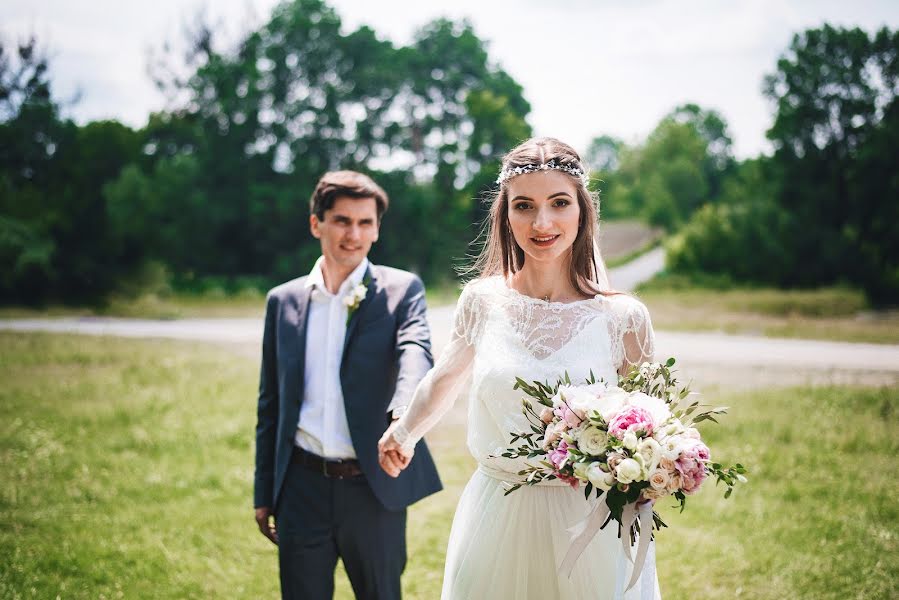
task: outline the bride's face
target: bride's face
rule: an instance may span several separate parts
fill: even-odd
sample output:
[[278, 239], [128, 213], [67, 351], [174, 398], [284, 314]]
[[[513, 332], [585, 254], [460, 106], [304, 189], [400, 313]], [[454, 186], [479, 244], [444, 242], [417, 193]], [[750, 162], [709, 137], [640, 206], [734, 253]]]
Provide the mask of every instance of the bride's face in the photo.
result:
[[576, 188], [569, 175], [559, 171], [546, 171], [520, 175], [509, 181], [508, 194], [508, 219], [515, 240], [527, 256], [526, 262], [532, 260], [542, 263], [554, 263], [563, 259], [569, 251], [578, 233], [580, 210], [576, 194]]

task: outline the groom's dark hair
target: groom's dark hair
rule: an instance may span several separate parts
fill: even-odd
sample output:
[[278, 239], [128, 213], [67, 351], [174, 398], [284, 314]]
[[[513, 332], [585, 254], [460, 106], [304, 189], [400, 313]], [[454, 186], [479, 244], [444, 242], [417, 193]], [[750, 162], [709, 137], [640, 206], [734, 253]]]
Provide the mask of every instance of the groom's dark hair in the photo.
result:
[[316, 216], [320, 221], [324, 221], [324, 213], [332, 208], [336, 199], [343, 196], [354, 198], [372, 198], [376, 201], [377, 215], [379, 221], [388, 207], [389, 200], [385, 191], [369, 177], [359, 172], [345, 170], [325, 173], [318, 182], [310, 200], [310, 212]]

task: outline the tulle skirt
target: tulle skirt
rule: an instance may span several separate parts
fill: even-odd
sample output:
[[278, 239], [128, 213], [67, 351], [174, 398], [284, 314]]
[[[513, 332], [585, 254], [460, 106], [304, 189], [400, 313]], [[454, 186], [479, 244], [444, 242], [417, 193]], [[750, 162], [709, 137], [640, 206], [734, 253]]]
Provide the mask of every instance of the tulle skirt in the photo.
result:
[[526, 486], [504, 497], [502, 479], [515, 480], [512, 474], [492, 471], [482, 465], [468, 483], [461, 497], [454, 519], [448, 544], [442, 600], [527, 600], [661, 600], [655, 569], [655, 543], [651, 544], [641, 578], [626, 594], [624, 590], [631, 575], [631, 565], [624, 553], [614, 521], [599, 532], [580, 557], [569, 579], [559, 574], [557, 568], [568, 550], [570, 535], [566, 530], [584, 518], [592, 505], [585, 500], [583, 492], [556, 481], [536, 486]]

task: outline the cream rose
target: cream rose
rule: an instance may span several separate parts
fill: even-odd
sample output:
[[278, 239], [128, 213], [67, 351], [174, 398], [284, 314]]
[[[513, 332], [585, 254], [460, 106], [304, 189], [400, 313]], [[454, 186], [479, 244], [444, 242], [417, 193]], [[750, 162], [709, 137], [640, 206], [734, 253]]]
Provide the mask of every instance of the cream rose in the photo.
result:
[[659, 463], [659, 467], [668, 471], [675, 471], [675, 461], [666, 457], [661, 457]]
[[550, 424], [546, 429], [544, 433], [543, 449], [545, 450], [550, 448], [552, 444], [561, 439], [561, 431], [558, 429], [556, 424]]
[[668, 472], [663, 469], [658, 469], [653, 471], [649, 478], [650, 485], [654, 490], [661, 491], [666, 490], [670, 478]]
[[614, 471], [615, 469], [625, 457], [619, 453], [613, 453], [608, 456], [607, 462], [610, 469]]
[[540, 414], [540, 419], [543, 423], [548, 424], [552, 422], [554, 415], [553, 410], [548, 407], [544, 407]]
[[680, 473], [669, 473], [669, 480], [667, 486], [667, 491], [672, 494], [682, 487], [682, 479]]
[[663, 490], [657, 490], [651, 487], [647, 487], [642, 490], [641, 494], [644, 498], [653, 500], [657, 500], [667, 495], [667, 493]]

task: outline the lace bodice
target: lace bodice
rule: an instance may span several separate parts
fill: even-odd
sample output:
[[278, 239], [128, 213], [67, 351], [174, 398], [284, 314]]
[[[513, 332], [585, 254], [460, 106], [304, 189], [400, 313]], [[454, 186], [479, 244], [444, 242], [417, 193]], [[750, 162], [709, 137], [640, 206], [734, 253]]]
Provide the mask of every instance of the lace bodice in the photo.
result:
[[568, 303], [547, 302], [523, 295], [510, 288], [500, 276], [471, 281], [464, 289], [457, 305], [451, 339], [435, 366], [421, 382], [406, 412], [395, 431], [396, 440], [409, 450], [443, 415], [467, 386], [469, 401], [468, 446], [475, 458], [489, 468], [516, 473], [522, 466], [506, 459], [492, 458], [509, 442], [509, 432], [526, 430], [526, 421], [521, 413], [521, 393], [513, 390], [515, 378], [552, 381], [567, 372], [574, 383], [585, 380], [592, 371], [596, 378], [612, 382], [631, 365], [652, 359], [654, 342], [648, 311], [641, 302], [626, 294], [604, 296]]

